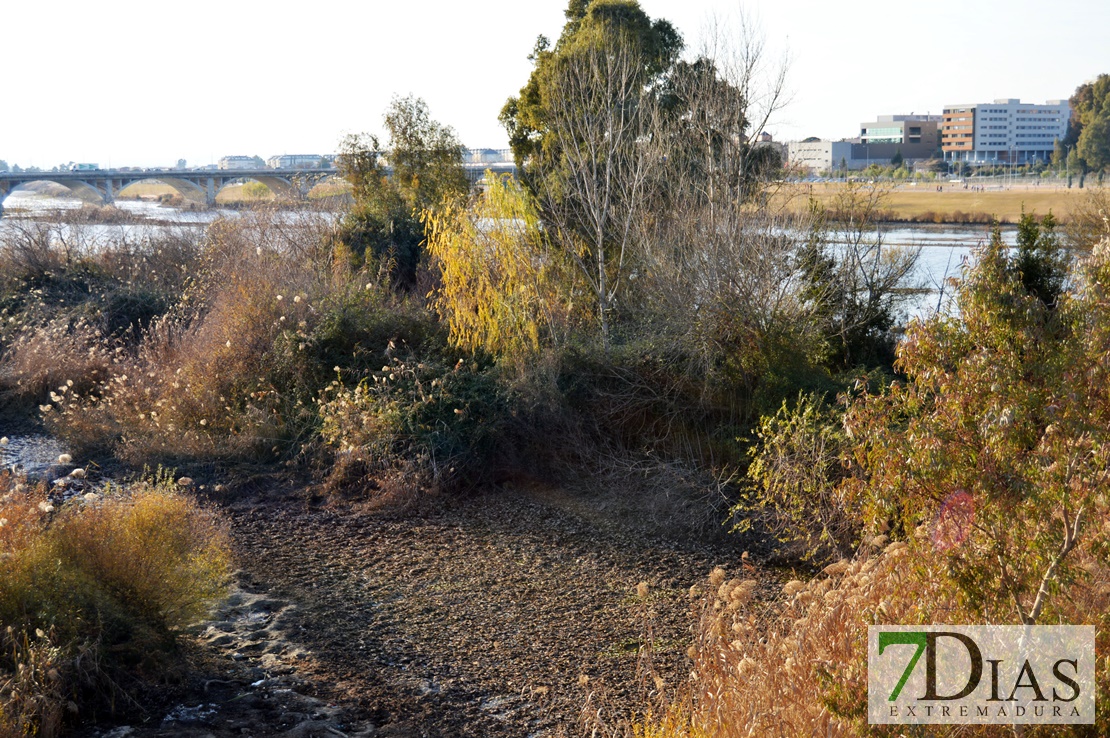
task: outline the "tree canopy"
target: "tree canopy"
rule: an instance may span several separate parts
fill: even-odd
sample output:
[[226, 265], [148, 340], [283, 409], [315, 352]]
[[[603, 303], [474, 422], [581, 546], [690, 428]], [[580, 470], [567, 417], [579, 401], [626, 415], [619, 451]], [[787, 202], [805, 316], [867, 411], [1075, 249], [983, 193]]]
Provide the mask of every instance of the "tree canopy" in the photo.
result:
[[1071, 117], [1068, 139], [1069, 144], [1074, 145], [1080, 162], [1088, 168], [1096, 171], [1110, 167], [1110, 74], [1101, 74], [1094, 81], [1081, 84], [1070, 99]]
[[377, 259], [400, 287], [414, 284], [424, 236], [421, 213], [464, 199], [468, 191], [468, 181], [462, 165], [462, 146], [453, 129], [432, 119], [423, 99], [409, 96], [394, 99], [384, 118], [390, 142], [383, 149], [378, 138], [372, 134], [350, 135], [342, 142], [337, 164], [341, 173], [351, 185], [355, 203], [344, 221], [340, 240], [358, 265]]
[[[753, 198], [760, 182], [782, 164], [773, 148], [752, 145], [752, 80], [760, 64], [761, 45], [741, 33], [741, 48], [707, 51], [691, 61], [679, 60], [683, 39], [667, 20], [650, 18], [635, 0], [570, 0], [565, 27], [554, 46], [541, 35], [532, 54], [533, 71], [519, 95], [508, 100], [501, 113], [525, 188], [537, 203], [542, 221], [577, 268], [593, 298], [603, 340], [607, 343], [611, 319], [646, 305], [632, 294], [630, 281], [638, 275], [658, 275], [692, 259], [673, 256], [705, 239], [735, 242], [748, 215], [738, 209]], [[772, 84], [771, 107], [780, 99], [781, 85]], [[678, 223], [704, 225], [678, 234]], [[665, 241], [674, 241], [674, 248], [659, 247]], [[665, 269], [659, 259], [675, 262]], [[736, 57], [716, 53], [736, 50]]]
[[519, 167], [526, 172], [540, 158], [557, 158], [557, 137], [552, 125], [550, 108], [557, 93], [559, 70], [593, 49], [621, 44], [629, 46], [635, 58], [636, 74], [641, 88], [670, 69], [683, 49], [682, 37], [668, 21], [661, 19], [651, 20], [635, 0], [571, 0], [565, 13], [567, 21], [554, 49], [545, 37], [539, 36], [531, 58], [535, 67], [518, 97], [509, 98], [499, 116], [509, 135], [510, 144]]

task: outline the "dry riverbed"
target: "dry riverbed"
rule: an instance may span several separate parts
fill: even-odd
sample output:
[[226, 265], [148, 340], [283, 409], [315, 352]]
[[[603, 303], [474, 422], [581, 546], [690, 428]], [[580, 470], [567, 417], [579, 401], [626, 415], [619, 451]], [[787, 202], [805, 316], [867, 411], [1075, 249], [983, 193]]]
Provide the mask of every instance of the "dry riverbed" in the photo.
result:
[[[153, 736], [558, 736], [582, 734], [585, 714], [600, 709], [611, 726], [645, 703], [647, 691], [656, 687], [642, 654], [646, 637], [655, 644], [652, 666], [670, 689], [685, 674], [685, 652], [690, 630], [688, 589], [718, 563], [733, 571], [740, 563], [742, 541], [718, 538], [703, 543], [677, 540], [581, 513], [591, 507], [578, 495], [524, 485], [458, 501], [441, 501], [405, 510], [377, 509], [358, 502], [329, 502], [304, 491], [242, 495], [226, 503], [241, 567], [236, 590], [211, 622], [200, 625], [190, 642], [194, 670], [182, 683], [157, 692], [124, 724], [84, 730], [84, 734], [115, 738]], [[635, 594], [640, 581], [650, 584], [646, 599]]]

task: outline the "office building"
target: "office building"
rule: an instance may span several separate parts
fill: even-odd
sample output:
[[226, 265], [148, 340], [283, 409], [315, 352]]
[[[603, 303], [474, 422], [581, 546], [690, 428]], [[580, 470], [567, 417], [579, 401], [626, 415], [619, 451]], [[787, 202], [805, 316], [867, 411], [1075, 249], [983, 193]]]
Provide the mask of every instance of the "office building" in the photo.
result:
[[943, 116], [937, 115], [879, 115], [875, 121], [861, 123], [859, 143], [865, 146], [865, 157], [874, 160], [890, 160], [900, 153], [904, 160], [930, 159], [936, 156], [940, 141], [938, 131]]
[[946, 161], [968, 162], [973, 165], [1020, 164], [1050, 160], [1056, 139], [1063, 139], [1066, 134], [1070, 112], [1068, 100], [1050, 100], [1042, 105], [1023, 103], [1017, 99], [998, 99], [991, 103], [945, 105], [941, 127], [941, 145]]

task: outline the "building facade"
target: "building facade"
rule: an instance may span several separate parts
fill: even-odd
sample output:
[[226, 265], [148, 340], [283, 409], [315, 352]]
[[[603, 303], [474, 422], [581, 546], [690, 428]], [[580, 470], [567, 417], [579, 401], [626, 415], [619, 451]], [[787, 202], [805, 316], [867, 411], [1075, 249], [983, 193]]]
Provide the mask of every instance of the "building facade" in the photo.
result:
[[998, 99], [991, 103], [985, 103], [945, 106], [941, 126], [941, 146], [946, 160], [982, 165], [1015, 163], [1020, 164], [1050, 160], [1057, 139], [1063, 139], [1066, 134], [1070, 111], [1068, 100], [1050, 100], [1042, 105], [1023, 103], [1018, 99]]
[[268, 167], [274, 169], [313, 169], [321, 166], [322, 162], [326, 165], [327, 159], [319, 155], [291, 155], [290, 154], [270, 156], [266, 163]]
[[218, 161], [217, 168], [222, 170], [231, 169], [249, 169], [260, 168], [264, 165], [260, 158], [253, 156], [248, 156], [232, 155], [221, 157]]
[[785, 144], [785, 160], [789, 168], [798, 171], [805, 171], [812, 175], [836, 175], [841, 172], [863, 170], [873, 164], [884, 166], [889, 165], [897, 149], [895, 144], [863, 144], [853, 141], [834, 141], [812, 139]]
[[820, 174], [840, 169], [843, 162], [847, 168], [852, 168], [853, 146], [852, 142], [820, 140], [807, 140], [796, 142], [787, 143], [787, 161], [789, 166], [794, 169], [804, 169], [814, 174]]
[[890, 160], [899, 152], [905, 160], [929, 159], [936, 156], [940, 144], [939, 133], [939, 126], [943, 118], [939, 115], [911, 115], [879, 115], [875, 121], [861, 123], [859, 143], [867, 147], [868, 158], [876, 160]]

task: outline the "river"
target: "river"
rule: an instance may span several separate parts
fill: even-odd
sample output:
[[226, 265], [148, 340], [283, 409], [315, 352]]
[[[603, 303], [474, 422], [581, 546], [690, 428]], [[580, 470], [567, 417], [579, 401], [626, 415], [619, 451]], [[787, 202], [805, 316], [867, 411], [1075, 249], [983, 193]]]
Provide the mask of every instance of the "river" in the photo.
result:
[[[932, 292], [915, 299], [909, 308], [909, 317], [920, 317], [936, 312], [943, 287], [946, 295], [951, 289], [944, 286], [946, 278], [961, 277], [963, 268], [968, 262], [974, 249], [987, 244], [991, 234], [991, 226], [986, 224], [968, 225], [913, 225], [892, 224], [881, 226], [879, 230], [884, 246], [920, 249], [916, 268], [915, 281]], [[1015, 246], [1017, 232], [1015, 226], [1002, 226], [1001, 231], [1003, 242], [1009, 246]]]
[[[884, 244], [891, 246], [919, 248], [921, 252], [918, 264], [920, 278], [928, 286], [938, 286], [948, 276], [958, 275], [960, 266], [975, 247], [989, 239], [990, 227], [986, 225], [883, 225], [880, 229]], [[175, 226], [204, 227], [220, 217], [239, 217], [239, 210], [219, 209], [194, 211], [164, 206], [154, 202], [121, 200], [114, 203], [116, 207], [150, 223], [100, 224], [83, 227], [95, 236], [96, 241], [153, 234]], [[46, 197], [30, 192], [16, 191], [4, 203], [6, 211], [0, 226], [0, 233], [19, 215], [18, 210], [44, 215], [53, 211], [81, 208], [82, 201]], [[1012, 226], [1003, 228], [1004, 240], [1012, 246], [1017, 232]], [[285, 217], [298, 217], [286, 213]]]

